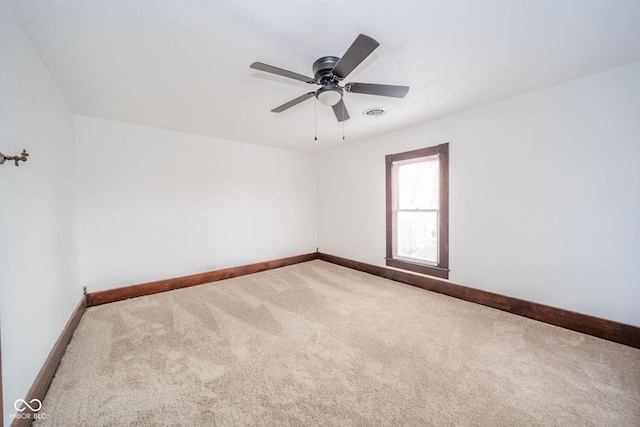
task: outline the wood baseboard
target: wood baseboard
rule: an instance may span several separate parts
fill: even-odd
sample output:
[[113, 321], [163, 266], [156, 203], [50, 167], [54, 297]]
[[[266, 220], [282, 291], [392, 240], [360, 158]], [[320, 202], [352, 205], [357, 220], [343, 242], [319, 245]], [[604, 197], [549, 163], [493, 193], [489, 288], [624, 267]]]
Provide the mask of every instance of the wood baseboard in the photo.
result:
[[[392, 280], [479, 304], [597, 337], [640, 349], [640, 328], [634, 326], [523, 300], [476, 289], [429, 277], [373, 265], [322, 253], [310, 253], [302, 255], [204, 273], [92, 293], [83, 296], [43, 365], [25, 399], [28, 403], [33, 399], [43, 400], [58, 366], [73, 335], [87, 307], [192, 286], [213, 282], [318, 259]], [[10, 427], [29, 427], [33, 419], [32, 411], [29, 419], [14, 419]], [[1, 358], [0, 361], [0, 404], [2, 395], [1, 384]], [[23, 413], [29, 413], [28, 407]], [[0, 417], [3, 410], [0, 406]]]
[[87, 294], [87, 306], [93, 306], [176, 289], [208, 283], [318, 259], [371, 274], [504, 311], [636, 348], [640, 348], [640, 328], [638, 327], [562, 309], [468, 287], [431, 277], [369, 264], [318, 252], [253, 264], [176, 278], [91, 293]]
[[199, 285], [282, 267], [313, 260], [317, 258], [317, 253], [306, 254], [236, 267], [202, 273], [170, 279], [129, 286], [102, 291], [92, 292], [87, 295], [87, 304], [89, 307], [147, 295], [193, 286]]
[[[60, 336], [54, 345], [50, 353], [33, 383], [24, 400], [30, 403], [34, 398], [42, 401], [51, 383], [53, 377], [71, 339], [84, 313], [86, 306], [86, 296], [83, 295], [81, 300], [73, 312], [69, 320], [65, 326]], [[34, 418], [34, 413], [27, 407], [21, 414], [28, 414], [29, 418], [14, 419], [10, 427], [26, 427], [30, 426]]]
[[[68, 345], [87, 307], [155, 293], [197, 285], [259, 272], [317, 259], [317, 252], [303, 255], [285, 258], [188, 276], [110, 290], [96, 292], [84, 295], [65, 326], [24, 400], [29, 403], [34, 399], [43, 400]], [[27, 408], [20, 414], [28, 414], [23, 418], [15, 418], [10, 427], [29, 427], [34, 419], [34, 412]], [[1, 401], [2, 393], [1, 358], [0, 360], [0, 427], [3, 423]]]
[[572, 330], [636, 348], [640, 348], [640, 328], [638, 327], [549, 306], [459, 285], [446, 281], [397, 270], [377, 266], [318, 252], [318, 259], [385, 278], [479, 304]]

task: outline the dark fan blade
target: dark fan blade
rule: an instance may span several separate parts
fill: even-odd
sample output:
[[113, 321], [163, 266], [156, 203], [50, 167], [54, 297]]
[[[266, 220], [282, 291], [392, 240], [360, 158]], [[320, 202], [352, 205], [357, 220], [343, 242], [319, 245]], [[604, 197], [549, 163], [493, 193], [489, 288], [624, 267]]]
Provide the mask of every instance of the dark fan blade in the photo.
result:
[[256, 62], [252, 64], [251, 63], [250, 68], [282, 76], [312, 84], [317, 83], [315, 79], [296, 73], [259, 62]]
[[272, 110], [271, 111], [275, 113], [279, 113], [284, 111], [310, 98], [314, 96], [315, 92], [310, 92], [306, 94], [305, 94], [286, 103]]
[[380, 43], [368, 36], [360, 34], [348, 49], [332, 70], [332, 73], [340, 79], [344, 79], [348, 75], [378, 47]]
[[332, 107], [339, 123], [340, 122], [350, 119], [350, 117], [346, 109], [343, 99], [341, 99], [337, 104]]
[[365, 83], [346, 83], [345, 88], [348, 92], [392, 97], [402, 98], [409, 92], [409, 87], [405, 86], [384, 85]]

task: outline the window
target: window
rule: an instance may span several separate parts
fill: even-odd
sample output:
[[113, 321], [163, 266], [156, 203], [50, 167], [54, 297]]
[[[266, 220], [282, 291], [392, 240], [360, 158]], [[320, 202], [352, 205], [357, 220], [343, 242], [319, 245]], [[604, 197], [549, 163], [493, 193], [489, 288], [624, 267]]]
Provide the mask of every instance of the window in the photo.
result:
[[448, 279], [448, 194], [448, 143], [437, 146], [386, 156], [386, 196], [387, 242], [386, 265]]

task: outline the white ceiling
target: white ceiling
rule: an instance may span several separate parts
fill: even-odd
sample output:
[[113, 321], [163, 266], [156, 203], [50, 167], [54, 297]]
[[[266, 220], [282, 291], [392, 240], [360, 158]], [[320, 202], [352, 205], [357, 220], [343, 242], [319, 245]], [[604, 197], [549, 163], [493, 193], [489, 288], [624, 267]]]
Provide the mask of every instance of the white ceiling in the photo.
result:
[[[380, 0], [278, 0], [268, 1], [246, 0], [10, 0], [14, 12], [76, 113], [233, 140], [312, 152], [320, 151], [640, 60], [640, 0], [415, 0], [392, 2]], [[330, 107], [317, 103], [317, 127], [318, 141], [314, 141], [315, 98], [277, 115], [269, 110], [318, 87], [248, 68], [255, 60], [313, 77], [310, 65], [321, 56], [341, 56], [360, 32], [379, 41], [379, 48], [345, 80], [411, 86], [405, 99], [399, 99], [347, 93], [344, 100], [352, 119], [345, 122], [346, 141]], [[370, 107], [386, 107], [389, 113], [379, 118], [365, 118], [361, 112]]]

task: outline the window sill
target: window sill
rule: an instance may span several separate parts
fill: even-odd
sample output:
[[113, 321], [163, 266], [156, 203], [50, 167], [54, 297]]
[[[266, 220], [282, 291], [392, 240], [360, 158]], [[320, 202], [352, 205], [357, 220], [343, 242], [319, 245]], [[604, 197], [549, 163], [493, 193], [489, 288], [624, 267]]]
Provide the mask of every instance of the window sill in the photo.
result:
[[449, 279], [448, 278], [449, 269], [445, 268], [412, 262], [395, 258], [385, 258], [387, 266], [411, 271], [416, 272], [422, 274], [433, 276], [445, 279]]

